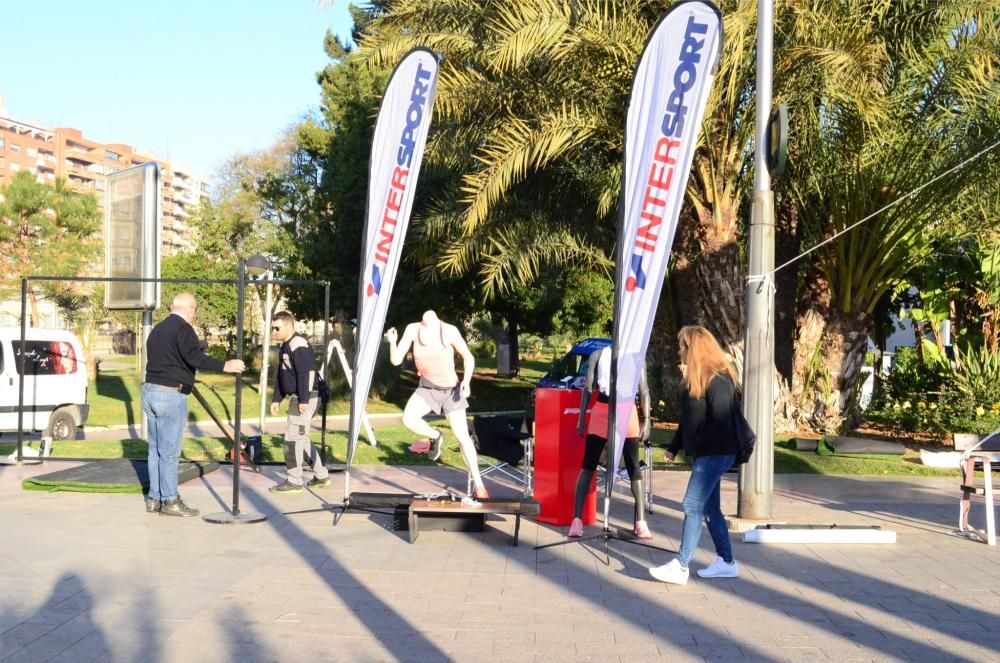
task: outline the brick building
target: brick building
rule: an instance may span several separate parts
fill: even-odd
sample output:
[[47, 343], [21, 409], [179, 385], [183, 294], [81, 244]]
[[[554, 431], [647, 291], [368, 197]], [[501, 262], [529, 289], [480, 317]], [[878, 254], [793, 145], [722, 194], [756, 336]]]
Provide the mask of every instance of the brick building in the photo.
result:
[[18, 171], [27, 170], [40, 182], [54, 185], [56, 178], [64, 178], [74, 190], [95, 195], [100, 206], [104, 207], [108, 174], [138, 164], [158, 162], [161, 173], [162, 256], [168, 256], [191, 249], [192, 239], [188, 219], [193, 207], [209, 197], [208, 182], [192, 171], [149, 154], [140, 153], [129, 145], [118, 143], [105, 144], [86, 138], [78, 128], [47, 129], [10, 118], [0, 96], [0, 186], [6, 184]]

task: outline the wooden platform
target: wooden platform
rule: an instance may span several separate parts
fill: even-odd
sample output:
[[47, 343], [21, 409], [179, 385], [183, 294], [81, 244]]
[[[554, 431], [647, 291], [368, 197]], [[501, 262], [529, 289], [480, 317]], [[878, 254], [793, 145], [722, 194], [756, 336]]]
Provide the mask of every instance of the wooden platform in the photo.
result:
[[513, 538], [513, 545], [518, 546], [520, 522], [521, 516], [533, 516], [540, 513], [540, 507], [538, 503], [533, 501], [516, 501], [496, 499], [480, 500], [479, 505], [465, 505], [461, 501], [447, 500], [415, 500], [410, 504], [409, 513], [409, 537], [411, 543], [415, 542], [419, 534], [420, 517], [443, 517], [476, 519], [480, 517], [484, 522], [486, 514], [507, 514], [515, 516], [515, 526]]

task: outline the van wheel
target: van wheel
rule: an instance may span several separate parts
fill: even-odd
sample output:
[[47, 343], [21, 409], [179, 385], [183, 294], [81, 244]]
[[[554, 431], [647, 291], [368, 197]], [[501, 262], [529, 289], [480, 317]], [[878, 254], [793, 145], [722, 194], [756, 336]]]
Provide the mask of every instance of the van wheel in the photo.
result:
[[55, 440], [63, 440], [75, 438], [76, 424], [74, 417], [65, 409], [57, 409], [50, 418], [48, 426], [44, 434]]

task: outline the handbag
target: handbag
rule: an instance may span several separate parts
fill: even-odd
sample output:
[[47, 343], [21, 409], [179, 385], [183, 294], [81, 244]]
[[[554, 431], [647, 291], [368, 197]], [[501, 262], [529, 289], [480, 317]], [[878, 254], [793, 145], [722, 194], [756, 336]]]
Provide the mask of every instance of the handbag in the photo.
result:
[[756, 436], [752, 428], [742, 412], [738, 401], [734, 398], [732, 402], [732, 408], [731, 412], [732, 420], [732, 427], [737, 440], [738, 452], [735, 459], [734, 464], [746, 464], [749, 460], [754, 452], [756, 441]]

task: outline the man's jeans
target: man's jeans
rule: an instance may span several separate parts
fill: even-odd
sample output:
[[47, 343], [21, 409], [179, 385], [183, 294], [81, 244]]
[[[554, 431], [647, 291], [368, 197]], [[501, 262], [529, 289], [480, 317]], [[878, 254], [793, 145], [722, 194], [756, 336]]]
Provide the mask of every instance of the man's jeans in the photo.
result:
[[296, 485], [303, 485], [303, 459], [307, 460], [313, 471], [315, 478], [326, 479], [329, 473], [322, 460], [318, 451], [309, 438], [309, 432], [312, 426], [311, 422], [319, 404], [318, 395], [312, 393], [306, 412], [300, 414], [298, 410], [299, 402], [295, 395], [290, 398], [287, 415], [287, 426], [284, 438], [284, 454], [289, 482]]
[[178, 497], [178, 458], [180, 454], [182, 434], [187, 422], [187, 396], [174, 389], [144, 382], [141, 393], [142, 407], [147, 416], [148, 448], [149, 498], [165, 501]]
[[697, 548], [701, 533], [701, 523], [704, 518], [718, 555], [728, 562], [732, 561], [732, 550], [726, 522], [720, 506], [720, 487], [721, 477], [732, 466], [736, 455], [713, 455], [695, 458], [692, 463], [692, 471], [683, 501], [684, 518], [681, 547], [677, 558], [685, 567], [689, 565]]

